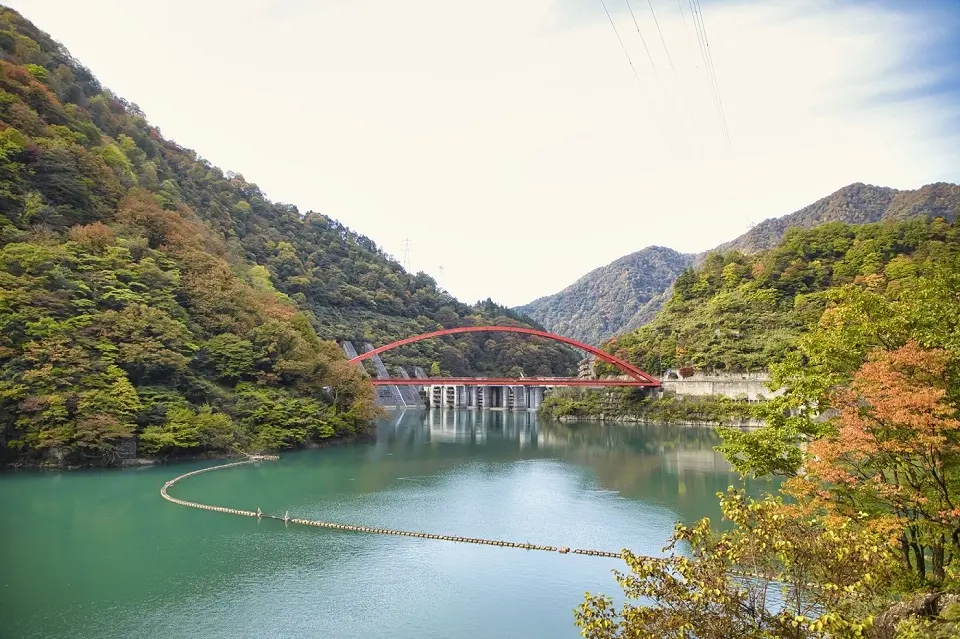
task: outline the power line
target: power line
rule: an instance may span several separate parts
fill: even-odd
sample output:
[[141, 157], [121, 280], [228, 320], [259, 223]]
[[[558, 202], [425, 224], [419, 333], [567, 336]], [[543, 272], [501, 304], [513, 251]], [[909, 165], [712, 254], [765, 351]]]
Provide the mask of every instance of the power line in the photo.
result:
[[[622, 50], [627, 60], [641, 90], [646, 88], [643, 83], [631, 58], [622, 38], [621, 37], [606, 3], [604, 0], [600, 0], [600, 3], [616, 36]], [[653, 99], [652, 95], [645, 92], [645, 95], [655, 103], [652, 105], [653, 111], [658, 111], [656, 103]], [[665, 138], [666, 143], [672, 147], [673, 143], [669, 138]], [[662, 127], [656, 127], [656, 130], [662, 134], [663, 130]], [[647, 53], [649, 58], [649, 50]], [[653, 63], [651, 57], [651, 65]]]
[[611, 25], [623, 52], [638, 83], [642, 85], [642, 83], [630, 56], [617, 29], [610, 13], [604, 1], [605, 0], [599, 0]]
[[627, 6], [638, 34], [642, 43], [651, 66], [656, 74], [657, 70], [649, 50], [643, 37], [631, 5], [629, 0], [625, 0]]
[[651, 0], [648, 0], [648, 5], [650, 9], [664, 49], [667, 58], [671, 68], [675, 74], [675, 69], [670, 55], [666, 45], [665, 40], [654, 10], [652, 4]]
[[710, 49], [704, 22], [702, 11], [699, 0], [692, 0], [699, 16], [699, 27], [703, 34], [704, 49], [706, 53], [706, 61], [708, 66], [709, 74], [712, 80], [718, 108], [723, 129], [727, 144], [729, 149], [731, 142], [721, 96]]
[[686, 17], [683, 9], [681, 0], [677, 0], [678, 8], [680, 12], [682, 23], [682, 27], [685, 34], [692, 47], [692, 41], [690, 38], [689, 30], [687, 28], [686, 21]]
[[695, 11], [693, 7], [693, 0], [688, 0], [689, 9], [693, 20], [694, 30], [704, 67], [704, 71], [707, 77], [708, 86], [715, 110], [717, 108], [716, 99], [713, 90], [713, 86], [706, 62], [706, 57], [703, 46], [703, 40], [697, 23]]
[[716, 76], [715, 69], [713, 62], [706, 31], [702, 11], [699, 0], [694, 0], [700, 19], [700, 27], [703, 32], [710, 72], [712, 76], [720, 112], [724, 128], [726, 132], [727, 144], [730, 145], [730, 141], [729, 130], [726, 122], [725, 113], [720, 93], [719, 86]]
[[698, 17], [698, 4], [697, 0], [688, 0], [690, 11], [694, 24], [694, 28], [698, 42], [711, 96], [720, 124], [721, 132], [729, 149], [730, 139], [720, 98], [719, 91], [708, 50], [705, 44], [706, 40], [705, 30], [702, 29], [702, 24]]

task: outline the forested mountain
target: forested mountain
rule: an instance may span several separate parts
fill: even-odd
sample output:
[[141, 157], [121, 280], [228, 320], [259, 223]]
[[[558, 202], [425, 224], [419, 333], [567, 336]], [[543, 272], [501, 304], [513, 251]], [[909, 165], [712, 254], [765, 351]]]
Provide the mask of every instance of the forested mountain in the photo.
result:
[[[242, 447], [275, 448], [353, 432], [367, 424], [372, 414], [371, 389], [331, 340], [348, 339], [379, 344], [443, 326], [524, 321], [520, 316], [489, 301], [471, 308], [442, 291], [427, 274], [408, 274], [372, 242], [327, 216], [269, 201], [257, 187], [237, 174], [223, 171], [161, 135], [137, 107], [108, 91], [59, 44], [11, 9], [0, 7], [0, 451], [30, 456], [53, 451], [66, 460], [110, 460], [118, 442], [138, 434], [142, 452], [154, 453]], [[425, 344], [402, 354], [409, 360], [458, 372], [502, 372], [531, 363], [524, 372], [567, 374], [576, 362], [575, 354], [553, 343], [472, 335], [461, 340]]]
[[667, 368], [686, 366], [713, 371], [738, 371], [761, 370], [782, 360], [804, 333], [815, 327], [840, 289], [846, 285], [893, 292], [923, 272], [929, 272], [939, 264], [952, 264], [960, 251], [960, 228], [956, 222], [915, 218], [910, 220], [858, 225], [831, 222], [809, 229], [790, 227], [776, 248], [750, 255], [739, 251], [711, 252], [699, 266], [685, 270], [676, 281], [673, 295], [653, 321], [633, 332], [615, 337], [604, 348], [655, 374]]
[[747, 254], [777, 247], [789, 227], [810, 228], [828, 222], [863, 224], [888, 220], [903, 220], [917, 217], [931, 219], [939, 217], [949, 221], [956, 219], [960, 205], [960, 186], [946, 183], [930, 184], [915, 190], [900, 190], [857, 183], [845, 187], [826, 197], [789, 215], [765, 220], [743, 235], [708, 252], [695, 256], [683, 255], [662, 247], [650, 247], [618, 259], [609, 265], [592, 271], [564, 290], [517, 308], [554, 332], [594, 343], [637, 328], [650, 321], [671, 294], [669, 288], [682, 270], [695, 261], [700, 262], [714, 251], [737, 250]]
[[941, 218], [951, 222], [956, 218], [960, 204], [960, 185], [941, 183], [929, 184], [918, 189], [901, 191], [891, 188], [855, 183], [842, 188], [830, 195], [789, 215], [765, 220], [741, 236], [717, 247], [716, 251], [737, 250], [747, 253], [751, 253], [776, 247], [789, 227], [811, 228], [826, 222], [842, 222], [850, 224], [862, 224], [890, 220], [902, 220], [914, 217]]
[[592, 344], [597, 344], [620, 332], [636, 328], [651, 320], [664, 301], [666, 292], [679, 274], [693, 262], [694, 256], [682, 254], [668, 248], [652, 246], [616, 260], [608, 265], [595, 269], [558, 293], [540, 298], [516, 309], [544, 325], [548, 330]]

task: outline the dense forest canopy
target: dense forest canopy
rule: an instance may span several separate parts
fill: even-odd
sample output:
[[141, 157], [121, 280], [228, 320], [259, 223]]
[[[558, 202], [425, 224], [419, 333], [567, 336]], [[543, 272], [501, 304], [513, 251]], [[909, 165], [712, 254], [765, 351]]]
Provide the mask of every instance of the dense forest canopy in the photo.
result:
[[[378, 344], [447, 326], [490, 323], [527, 323], [531, 321], [490, 301], [469, 307], [443, 292], [427, 274], [409, 274], [370, 240], [324, 215], [273, 202], [239, 174], [225, 172], [161, 135], [137, 106], [111, 93], [61, 46], [14, 11], [0, 7], [0, 424], [0, 448], [5, 454], [34, 455], [53, 452], [68, 460], [109, 460], [118, 442], [137, 434], [144, 453], [280, 447], [352, 433], [368, 424], [373, 412], [371, 390], [359, 370], [348, 367], [335, 339]], [[559, 345], [537, 339], [469, 337], [428, 342], [400, 353], [398, 362], [439, 367], [454, 374], [523, 372], [564, 374], [574, 370], [577, 354]]]

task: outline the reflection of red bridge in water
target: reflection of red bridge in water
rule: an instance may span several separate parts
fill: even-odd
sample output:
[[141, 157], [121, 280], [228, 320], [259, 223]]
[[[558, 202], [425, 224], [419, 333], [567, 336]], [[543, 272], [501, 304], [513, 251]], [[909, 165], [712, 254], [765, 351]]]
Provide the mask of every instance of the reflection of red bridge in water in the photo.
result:
[[357, 363], [398, 347], [436, 337], [463, 333], [486, 332], [516, 333], [540, 337], [566, 344], [587, 352], [599, 359], [618, 367], [629, 379], [591, 379], [546, 377], [490, 378], [450, 377], [444, 378], [381, 378], [371, 380], [374, 385], [405, 386], [455, 385], [500, 386], [534, 386], [538, 387], [559, 386], [576, 386], [597, 387], [606, 386], [649, 387], [660, 387], [659, 380], [625, 361], [601, 350], [573, 339], [543, 331], [524, 327], [502, 326], [468, 326], [440, 330], [400, 340], [363, 353], [351, 359], [350, 363]]

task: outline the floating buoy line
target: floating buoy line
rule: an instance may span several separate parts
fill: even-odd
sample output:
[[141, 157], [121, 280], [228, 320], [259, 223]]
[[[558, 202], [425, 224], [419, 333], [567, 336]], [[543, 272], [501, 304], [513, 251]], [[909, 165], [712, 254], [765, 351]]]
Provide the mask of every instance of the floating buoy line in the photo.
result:
[[345, 524], [300, 518], [290, 517], [288, 512], [281, 516], [263, 513], [259, 507], [254, 511], [230, 508], [205, 504], [179, 499], [170, 495], [167, 491], [180, 481], [199, 474], [244, 465], [277, 460], [279, 456], [269, 455], [255, 455], [241, 461], [228, 463], [201, 469], [182, 474], [166, 482], [160, 489], [160, 494], [166, 501], [179, 505], [204, 510], [260, 519], [269, 519], [281, 521], [285, 523], [344, 531], [419, 538], [424, 539], [532, 550], [612, 558], [622, 558], [622, 553], [589, 549], [573, 549], [563, 546], [552, 546], [497, 540], [397, 530], [360, 525]]

